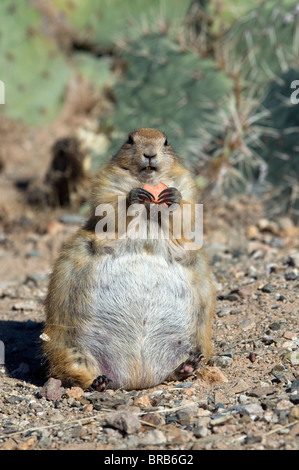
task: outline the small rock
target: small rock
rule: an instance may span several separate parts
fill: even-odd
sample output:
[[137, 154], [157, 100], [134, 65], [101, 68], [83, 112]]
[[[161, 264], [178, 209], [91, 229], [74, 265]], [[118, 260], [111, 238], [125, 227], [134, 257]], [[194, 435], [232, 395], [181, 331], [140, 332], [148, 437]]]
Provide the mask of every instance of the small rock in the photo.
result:
[[83, 217], [75, 214], [65, 214], [60, 217], [59, 221], [64, 224], [77, 225], [81, 225], [85, 223], [86, 221], [87, 220]]
[[78, 399], [82, 396], [84, 392], [82, 388], [74, 386], [70, 388], [65, 391], [67, 397], [69, 398], [73, 398], [77, 400]]
[[203, 408], [199, 408], [197, 412], [197, 416], [202, 420], [202, 419], [207, 420], [208, 418], [208, 421], [212, 413], [207, 409]]
[[32, 436], [20, 445], [18, 446], [18, 450], [27, 450], [31, 448], [35, 443], [36, 445], [37, 440], [37, 436]]
[[285, 275], [285, 279], [286, 281], [290, 281], [297, 280], [299, 276], [298, 275], [297, 273], [293, 272], [289, 273], [286, 273]]
[[244, 287], [240, 288], [239, 288], [237, 292], [238, 294], [241, 298], [245, 298], [251, 295], [253, 293], [250, 290]]
[[248, 357], [251, 362], [253, 363], [255, 362], [257, 357], [255, 353], [254, 352], [250, 352]]
[[293, 407], [290, 411], [289, 415], [288, 416], [289, 422], [293, 422], [297, 420], [299, 420], [299, 406], [297, 405], [298, 406], [293, 406]]
[[222, 317], [223, 317], [228, 314], [230, 309], [228, 307], [224, 307], [222, 308], [216, 312], [217, 316], [221, 318]]
[[296, 333], [295, 333], [291, 331], [286, 331], [283, 336], [285, 339], [289, 339], [291, 340], [296, 337]]
[[254, 403], [251, 403], [243, 405], [241, 412], [241, 413], [249, 416], [252, 418], [262, 415], [264, 412], [263, 407], [258, 404]]
[[[214, 366], [205, 366], [205, 367], [197, 372], [197, 377], [206, 382], [210, 384], [217, 383], [224, 383], [229, 382], [227, 378], [219, 368]], [[232, 361], [231, 357], [226, 359], [228, 359]]]
[[248, 318], [245, 318], [244, 320], [239, 323], [239, 327], [243, 330], [245, 331], [253, 329], [255, 326], [255, 322], [252, 320]]
[[144, 415], [142, 415], [141, 420], [143, 423], [141, 424], [149, 423], [147, 424], [155, 426], [157, 427], [162, 425], [165, 424], [165, 420], [164, 417], [158, 414], [152, 413], [148, 413]]
[[291, 386], [291, 393], [294, 393], [295, 391], [299, 392], [299, 379], [298, 379], [294, 381]]
[[178, 427], [172, 427], [168, 429], [167, 436], [167, 441], [168, 441], [175, 445], [176, 444], [180, 444], [185, 443], [190, 441], [190, 437], [192, 437], [192, 434], [188, 431], [185, 430]]
[[283, 326], [282, 324], [277, 322], [274, 322], [270, 324], [269, 327], [272, 330], [276, 331], [280, 330]]
[[125, 432], [127, 434], [131, 434], [138, 433], [141, 427], [141, 424], [137, 416], [127, 411], [121, 410], [122, 411], [117, 411], [110, 413], [106, 416], [106, 424], [121, 431]]
[[289, 400], [281, 399], [283, 400], [279, 400], [276, 404], [276, 409], [279, 410], [285, 410], [293, 407], [294, 406]]
[[261, 288], [262, 292], [269, 293], [271, 293], [275, 291], [275, 287], [271, 284], [269, 283], [265, 285]]
[[151, 446], [162, 445], [166, 443], [167, 442], [166, 438], [164, 434], [161, 430], [154, 430], [146, 432], [142, 437], [141, 437], [138, 444], [144, 447], [147, 446]]
[[40, 396], [44, 397], [48, 400], [49, 400], [53, 401], [60, 400], [62, 395], [62, 391], [61, 387], [62, 383], [60, 379], [50, 378], [44, 385], [40, 391]]
[[290, 256], [289, 254], [288, 265], [290, 266], [299, 268], [299, 253], [298, 251], [294, 253], [293, 252]]
[[193, 432], [194, 436], [198, 438], [206, 437], [208, 434], [208, 428], [205, 426], [199, 426], [195, 428], [194, 427]]
[[299, 365], [299, 351], [298, 349], [294, 351], [290, 351], [284, 356], [283, 361], [284, 362], [288, 362], [293, 366]]
[[222, 368], [226, 368], [227, 367], [233, 363], [233, 359], [231, 357], [225, 356], [218, 356], [220, 357], [216, 357], [214, 363], [215, 365]]
[[241, 379], [235, 383], [230, 390], [230, 393], [237, 394], [238, 394], [247, 390], [248, 388], [248, 383], [246, 382], [242, 379]]
[[1, 450], [15, 450], [17, 448], [17, 444], [15, 440], [11, 438], [10, 438], [5, 441], [6, 442], [1, 443]]
[[257, 236], [259, 232], [259, 228], [253, 225], [251, 225], [247, 228], [246, 233], [247, 238], [252, 239], [253, 239]]
[[186, 426], [190, 424], [191, 420], [194, 415], [194, 413], [191, 408], [189, 412], [186, 410], [181, 410], [176, 413], [177, 416], [180, 424], [183, 426]]
[[80, 425], [75, 425], [70, 431], [68, 434], [71, 438], [76, 438], [80, 437], [83, 433], [83, 426], [79, 424]]
[[264, 344], [269, 345], [270, 345], [275, 342], [274, 338], [271, 336], [267, 334], [264, 334], [261, 338], [261, 340]]
[[50, 341], [50, 337], [45, 333], [42, 333], [39, 337], [41, 340], [46, 342]]
[[245, 439], [244, 443], [250, 445], [255, 444], [261, 442], [262, 442], [262, 436], [259, 435], [249, 434], [245, 437]]
[[274, 392], [274, 387], [270, 386], [260, 386], [252, 389], [248, 392], [248, 395], [253, 397], [257, 397], [259, 398], [263, 396], [272, 395]]
[[48, 283], [49, 277], [50, 276], [46, 273], [30, 273], [32, 274], [28, 274], [25, 281], [25, 284], [32, 283], [36, 286], [40, 286], [39, 285]]
[[149, 408], [153, 406], [152, 405], [148, 395], [144, 395], [137, 397], [134, 401], [134, 405], [140, 407], [141, 409], [145, 408]]
[[224, 357], [222, 356], [233, 358], [235, 355], [235, 349], [231, 348], [226, 350], [221, 353], [219, 353], [219, 356]]
[[282, 364], [277, 364], [272, 368], [271, 372], [278, 381], [282, 383], [290, 385], [295, 379], [294, 375]]
[[31, 311], [36, 309], [37, 308], [37, 304], [34, 302], [26, 301], [28, 302], [20, 302], [13, 305], [13, 310], [29, 310]]
[[38, 257], [42, 258], [44, 255], [38, 251], [36, 250], [32, 250], [34, 249], [30, 250], [26, 253], [26, 257]]
[[242, 309], [240, 308], [236, 309], [234, 309], [230, 311], [231, 316], [232, 315], [235, 315], [241, 313], [242, 313]]
[[226, 423], [232, 419], [232, 415], [228, 414], [225, 414], [221, 415], [212, 415], [211, 418], [211, 426], [218, 426], [223, 424]]

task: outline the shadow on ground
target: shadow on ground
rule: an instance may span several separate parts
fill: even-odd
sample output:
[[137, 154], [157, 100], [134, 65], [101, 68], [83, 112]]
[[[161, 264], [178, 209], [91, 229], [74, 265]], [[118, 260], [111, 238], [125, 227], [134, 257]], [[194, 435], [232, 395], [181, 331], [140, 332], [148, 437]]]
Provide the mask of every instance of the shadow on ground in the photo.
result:
[[43, 363], [41, 348], [41, 341], [39, 337], [42, 332], [43, 322], [37, 322], [30, 320], [25, 321], [0, 321], [0, 340], [3, 342], [4, 346], [1, 356], [1, 362], [4, 363], [7, 376], [34, 383], [38, 385], [44, 382], [45, 376], [45, 366]]

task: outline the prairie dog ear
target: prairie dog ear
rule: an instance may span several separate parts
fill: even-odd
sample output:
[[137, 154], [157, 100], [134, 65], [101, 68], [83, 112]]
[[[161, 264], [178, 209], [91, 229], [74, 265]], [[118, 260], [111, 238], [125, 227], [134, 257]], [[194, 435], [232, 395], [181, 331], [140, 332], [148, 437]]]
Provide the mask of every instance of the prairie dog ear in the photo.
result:
[[131, 133], [130, 135], [129, 133], [127, 141], [125, 143], [129, 145], [133, 145], [134, 144], [134, 140]]

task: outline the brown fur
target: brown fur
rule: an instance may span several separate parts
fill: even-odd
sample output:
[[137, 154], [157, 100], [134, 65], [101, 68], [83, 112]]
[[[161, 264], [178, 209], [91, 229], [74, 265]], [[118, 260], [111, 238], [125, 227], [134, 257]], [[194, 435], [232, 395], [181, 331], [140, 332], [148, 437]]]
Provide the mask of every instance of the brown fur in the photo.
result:
[[[185, 250], [188, 239], [172, 239], [169, 244], [149, 240], [130, 242], [118, 240], [118, 196], [126, 196], [126, 209], [130, 204], [128, 196], [131, 190], [143, 186], [146, 182], [155, 187], [159, 181], [179, 190], [182, 196], [180, 204], [188, 203], [193, 204], [199, 202], [197, 188], [188, 171], [182, 166], [168, 143], [164, 134], [154, 129], [140, 129], [133, 132], [114, 157], [98, 171], [93, 183], [91, 194], [91, 215], [85, 227], [77, 232], [66, 244], [54, 267], [50, 282], [46, 305], [46, 319], [45, 332], [50, 339], [44, 343], [44, 350], [49, 362], [49, 375], [62, 378], [66, 383], [77, 384], [86, 389], [100, 374], [112, 375], [116, 377], [112, 387], [141, 388], [154, 385], [165, 379], [176, 379], [175, 367], [188, 357], [176, 356], [175, 349], [173, 356], [169, 351], [165, 364], [165, 378], [158, 364], [151, 364], [159, 354], [157, 351], [142, 351], [143, 359], [139, 358], [139, 350], [133, 348], [133, 344], [126, 340], [138, 320], [134, 318], [131, 310], [127, 309], [128, 321], [119, 325], [119, 333], [115, 338], [115, 346], [110, 346], [109, 334], [110, 322], [105, 319], [100, 310], [95, 314], [96, 290], [101, 296], [98, 285], [102, 278], [97, 278], [98, 269], [107, 260], [117, 263], [122, 256], [137, 251], [146, 272], [147, 267], [146, 260], [148, 256], [155, 256], [168, 263], [169, 269], [178, 269], [178, 279], [182, 272], [193, 303], [192, 311], [188, 313], [189, 331], [184, 333], [191, 345], [189, 354], [201, 351], [207, 359], [212, 351], [211, 335], [215, 293], [208, 262], [203, 249], [193, 250]], [[100, 204], [112, 204], [115, 210], [116, 237], [112, 240], [99, 239], [94, 232], [100, 218], [95, 215], [96, 207]], [[147, 158], [143, 155], [152, 155], [150, 160], [156, 167], [151, 171], [146, 170]], [[145, 281], [140, 280], [140, 303], [143, 298], [142, 293], [146, 286]], [[162, 317], [165, 325], [165, 336], [168, 334], [167, 318]], [[95, 329], [107, 339], [99, 340]], [[123, 370], [119, 370], [120, 359], [124, 359]], [[120, 305], [126, 309], [126, 301], [124, 297]], [[101, 351], [99, 358], [94, 351], [96, 347]], [[127, 229], [132, 219], [128, 216], [126, 225]], [[172, 319], [169, 318], [170, 330], [173, 326]], [[128, 291], [132, 288], [128, 277]], [[159, 289], [153, 295], [159, 297]], [[150, 347], [155, 348], [154, 339]], [[92, 336], [86, 339], [86, 332]], [[173, 345], [173, 336], [169, 344]], [[118, 321], [112, 314], [113, 321]], [[176, 314], [174, 307], [174, 319]]]

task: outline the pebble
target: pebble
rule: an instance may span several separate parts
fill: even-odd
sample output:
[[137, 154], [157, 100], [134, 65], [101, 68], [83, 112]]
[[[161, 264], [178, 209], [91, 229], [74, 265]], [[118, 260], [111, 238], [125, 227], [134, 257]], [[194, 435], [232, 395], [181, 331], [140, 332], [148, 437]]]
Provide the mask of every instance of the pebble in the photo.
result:
[[291, 393], [295, 392], [295, 391], [299, 392], [299, 379], [295, 380], [293, 383], [292, 381], [291, 388]]
[[250, 352], [248, 357], [251, 362], [253, 363], [255, 362], [257, 357], [255, 353], [254, 352]]
[[107, 425], [124, 432], [127, 434], [131, 434], [138, 433], [141, 427], [140, 421], [136, 415], [128, 411], [121, 410], [119, 411], [111, 412], [106, 416], [105, 420]]
[[195, 437], [200, 438], [206, 437], [208, 434], [208, 428], [205, 426], [197, 426], [197, 427], [193, 429], [193, 433]]
[[252, 320], [248, 318], [246, 318], [239, 323], [239, 327], [245, 331], [253, 329], [255, 326], [255, 322]]
[[291, 340], [295, 338], [296, 337], [296, 333], [291, 331], [286, 331], [283, 336], [285, 339], [289, 339]]
[[248, 383], [242, 379], [241, 379], [235, 383], [230, 390], [230, 393], [233, 394], [238, 394], [247, 390], [248, 390]]
[[167, 440], [165, 434], [160, 430], [154, 430], [146, 432], [142, 435], [139, 441], [139, 445], [144, 446], [142, 447], [149, 446], [153, 446], [166, 444]]
[[270, 324], [269, 327], [272, 330], [277, 331], [283, 328], [283, 325], [281, 323], [277, 322], [274, 322]]
[[181, 410], [176, 413], [178, 420], [178, 421], [182, 426], [186, 426], [190, 424], [191, 420], [194, 415], [194, 411], [190, 409], [189, 413], [188, 410]]
[[165, 424], [165, 420], [163, 416], [159, 414], [151, 413], [147, 413], [144, 415], [142, 415], [141, 420], [143, 423], [141, 424], [147, 423], [150, 425], [157, 426], [155, 427], [161, 426]]
[[134, 405], [139, 407], [142, 408], [148, 408], [152, 407], [152, 405], [148, 395], [143, 395], [141, 396], [140, 396], [135, 399], [134, 400]]
[[74, 214], [65, 214], [60, 217], [59, 221], [64, 224], [79, 225], [83, 224], [87, 221], [86, 220], [84, 217]]
[[68, 398], [72, 398], [76, 399], [80, 399], [84, 392], [82, 388], [74, 386], [68, 389], [66, 389], [65, 393]]
[[272, 368], [271, 372], [278, 381], [285, 384], [290, 385], [295, 379], [294, 375], [282, 364], [277, 364]]
[[299, 420], [299, 407], [297, 404], [296, 406], [292, 406], [294, 407], [290, 410], [290, 412], [288, 416], [289, 422], [295, 422], [293, 421]]
[[241, 410], [241, 414], [250, 416], [253, 419], [258, 416], [262, 415], [264, 412], [264, 411], [261, 405], [254, 403], [244, 404]]
[[290, 281], [297, 280], [299, 276], [297, 275], [299, 274], [292, 272], [294, 273], [289, 273], [285, 274], [285, 277], [286, 281]]
[[271, 284], [269, 283], [265, 285], [261, 288], [262, 292], [269, 293], [271, 293], [275, 291], [275, 287]]
[[61, 380], [53, 378], [49, 378], [42, 388], [39, 392], [40, 396], [44, 397], [48, 400], [54, 401], [62, 399], [61, 398], [62, 394], [62, 390], [61, 386], [62, 384]]
[[44, 255], [38, 251], [36, 250], [30, 250], [26, 253], [26, 257], [40, 257], [40, 258], [44, 257]]
[[20, 302], [13, 305], [13, 310], [17, 310], [15, 311], [22, 310], [29, 310], [31, 311], [37, 309], [37, 305], [36, 302], [32, 302], [28, 301], [29, 302]]
[[293, 407], [294, 405], [288, 400], [281, 399], [283, 400], [279, 400], [276, 404], [276, 410], [285, 410]]
[[232, 419], [232, 415], [230, 414], [225, 414], [221, 415], [213, 415], [211, 416], [211, 420], [210, 422], [211, 426], [218, 426], [223, 424], [226, 423]]
[[225, 356], [218, 356], [220, 357], [216, 357], [214, 361], [214, 365], [223, 368], [225, 368], [229, 366], [233, 363], [233, 359], [231, 357]]

